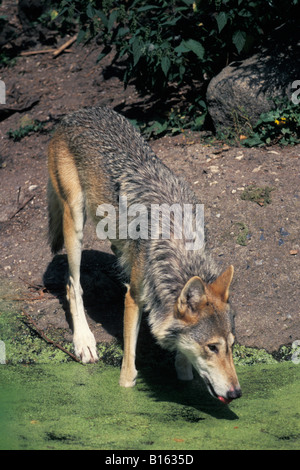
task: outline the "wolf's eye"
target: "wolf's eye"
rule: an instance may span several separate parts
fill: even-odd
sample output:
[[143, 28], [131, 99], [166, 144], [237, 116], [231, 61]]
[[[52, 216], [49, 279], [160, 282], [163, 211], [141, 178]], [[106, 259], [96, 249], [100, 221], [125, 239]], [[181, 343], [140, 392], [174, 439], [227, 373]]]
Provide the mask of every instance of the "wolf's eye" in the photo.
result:
[[215, 353], [218, 353], [218, 347], [214, 344], [209, 344], [207, 345], [210, 350], [211, 351]]

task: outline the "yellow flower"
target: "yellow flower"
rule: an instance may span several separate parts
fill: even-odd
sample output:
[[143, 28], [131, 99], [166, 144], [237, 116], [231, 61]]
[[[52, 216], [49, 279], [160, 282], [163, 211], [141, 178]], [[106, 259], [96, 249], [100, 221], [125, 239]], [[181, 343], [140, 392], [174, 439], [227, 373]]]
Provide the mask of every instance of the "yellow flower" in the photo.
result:
[[50, 14], [51, 21], [52, 21], [57, 17], [59, 13], [55, 10], [52, 10]]
[[286, 122], [286, 118], [284, 117], [280, 117], [282, 118], [277, 119], [274, 121], [276, 125], [284, 124]]

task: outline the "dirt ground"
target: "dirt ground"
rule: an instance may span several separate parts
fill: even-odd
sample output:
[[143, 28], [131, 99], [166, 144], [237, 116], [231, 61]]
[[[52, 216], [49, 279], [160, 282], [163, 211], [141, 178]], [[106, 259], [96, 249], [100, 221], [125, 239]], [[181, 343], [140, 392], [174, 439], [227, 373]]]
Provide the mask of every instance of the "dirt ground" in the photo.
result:
[[[236, 266], [231, 301], [237, 313], [236, 326], [238, 342], [243, 345], [264, 348], [271, 352], [300, 338], [299, 277], [300, 243], [299, 239], [300, 225], [299, 215], [300, 207], [300, 146], [287, 148], [247, 149], [240, 147], [231, 147], [223, 143], [208, 144], [197, 133], [163, 138], [151, 142], [154, 151], [176, 173], [185, 177], [205, 206], [205, 223], [208, 230], [208, 247], [221, 267]], [[7, 89], [7, 101], [5, 108], [12, 109], [6, 115], [3, 111], [4, 105], [0, 105], [0, 277], [2, 302], [9, 303], [12, 308], [25, 311], [35, 319], [39, 327], [50, 335], [59, 331], [67, 340], [71, 340], [67, 307], [64, 297], [64, 286], [67, 267], [65, 251], [52, 258], [47, 242], [47, 205], [46, 196], [47, 174], [46, 154], [51, 132], [58, 119], [66, 113], [91, 105], [106, 105], [133, 116], [136, 109], [144, 104], [145, 99], [139, 96], [132, 85], [124, 90], [116, 70], [104, 68], [109, 64], [110, 56], [101, 64], [95, 63], [100, 51], [96, 43], [84, 48], [74, 44], [70, 53], [65, 53], [54, 59], [48, 54], [19, 57], [15, 66], [0, 70], [0, 79], [5, 82]], [[82, 264], [82, 283], [88, 320], [98, 341], [108, 342], [122, 334], [122, 307], [124, 290], [115, 273], [114, 259], [108, 244], [98, 240], [93, 226], [88, 223], [86, 228]], [[26, 136], [19, 143], [8, 138], [7, 133], [34, 119], [47, 122], [44, 131]], [[240, 198], [244, 190], [251, 184], [261, 187], [272, 187], [271, 203], [264, 205]]]

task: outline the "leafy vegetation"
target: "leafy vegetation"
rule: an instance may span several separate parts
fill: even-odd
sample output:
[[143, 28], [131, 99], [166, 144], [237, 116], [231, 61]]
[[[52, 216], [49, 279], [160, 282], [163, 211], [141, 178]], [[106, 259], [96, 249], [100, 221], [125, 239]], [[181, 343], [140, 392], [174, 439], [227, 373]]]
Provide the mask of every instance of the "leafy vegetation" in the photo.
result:
[[207, 114], [207, 109], [205, 101], [200, 98], [202, 97], [195, 97], [195, 101], [192, 105], [188, 102], [184, 101], [175, 105], [169, 109], [168, 108], [164, 111], [151, 117], [148, 121], [135, 119], [131, 119], [132, 124], [139, 128], [143, 135], [147, 138], [153, 137], [154, 138], [160, 137], [166, 133], [175, 134], [188, 130], [195, 131], [200, 131], [205, 121]]
[[271, 203], [271, 192], [275, 189], [273, 188], [268, 186], [264, 187], [258, 187], [254, 185], [250, 185], [242, 192], [241, 197], [241, 199], [255, 202], [261, 206], [264, 206]]
[[213, 75], [234, 58], [250, 53], [254, 46], [262, 43], [268, 34], [292, 16], [299, 1], [294, 0], [286, 4], [279, 0], [271, 0], [267, 2], [242, 0], [169, 0], [129, 0], [125, 2], [117, 0], [107, 0], [100, 2], [96, 0], [62, 0], [58, 5], [59, 18], [63, 21], [68, 21], [72, 18], [76, 18], [80, 26], [79, 41], [87, 40], [99, 34], [104, 47], [99, 57], [99, 61], [115, 46], [117, 55], [116, 59], [126, 58], [126, 70], [123, 78], [126, 85], [131, 78], [136, 79], [136, 84], [140, 90], [160, 92], [174, 82], [178, 85], [202, 79], [205, 74]]
[[[141, 128], [147, 136], [159, 136], [167, 132], [176, 133], [185, 129], [200, 130], [206, 121], [205, 91], [208, 80], [232, 60], [249, 56], [256, 46], [262, 45], [267, 37], [274, 29], [292, 18], [300, 1], [294, 0], [286, 4], [279, 0], [271, 0], [267, 2], [242, 0], [168, 0], [130, 0], [123, 2], [116, 0], [106, 0], [102, 2], [95, 0], [61, 0], [52, 16], [63, 23], [70, 22], [70, 18], [76, 18], [80, 27], [78, 41], [86, 41], [97, 35], [97, 42], [103, 46], [97, 60], [101, 61], [113, 48], [116, 53], [114, 62], [123, 61], [124, 69], [123, 79], [125, 87], [132, 79], [140, 93], [156, 93], [165, 103], [169, 98], [169, 107]], [[246, 136], [251, 135], [251, 139], [246, 140], [245, 145], [267, 145], [276, 141], [280, 130], [280, 144], [293, 143], [295, 139], [295, 116], [280, 116], [276, 115], [262, 116], [254, 130], [248, 127]], [[178, 95], [178, 90], [182, 91], [180, 105], [175, 106], [170, 97], [174, 91]], [[273, 119], [273, 129], [266, 125], [266, 119]], [[280, 118], [286, 118], [287, 125], [283, 126], [283, 121], [275, 122]], [[298, 120], [300, 115], [295, 112]]]
[[275, 144], [286, 145], [292, 145], [299, 143], [300, 127], [300, 119], [299, 104], [295, 104], [291, 101], [286, 99], [284, 100], [275, 100], [275, 104], [276, 108], [266, 113], [262, 114], [253, 129], [250, 137], [242, 143], [246, 146], [258, 146], [258, 147]]
[[238, 222], [236, 225], [238, 229], [238, 233], [239, 232], [236, 238], [236, 243], [242, 246], [246, 246], [247, 244], [247, 237], [249, 234], [249, 230], [246, 224], [242, 222]]
[[10, 129], [7, 133], [8, 137], [12, 139], [13, 139], [14, 142], [19, 141], [26, 136], [32, 133], [41, 131], [44, 129], [45, 123], [41, 121], [37, 120], [35, 120], [25, 125], [21, 125], [19, 128], [14, 130]]
[[[275, 29], [284, 24], [296, 25], [297, 11], [300, 0], [285, 2], [281, 0], [269, 0], [265, 2], [258, 0], [126, 0], [49, 0], [49, 6], [35, 22], [62, 34], [78, 32], [78, 42], [86, 43], [95, 37], [99, 48], [99, 63], [109, 52], [114, 51], [112, 66], [117, 66], [125, 86], [130, 82], [134, 83], [140, 93], [150, 95], [155, 108], [155, 113], [147, 112], [150, 121], [146, 123], [135, 122], [148, 137], [162, 135], [167, 132], [174, 134], [186, 129], [200, 130], [208, 123], [205, 97], [206, 89], [210, 79], [231, 61], [249, 57], [257, 47], [262, 46]], [[245, 145], [258, 146], [279, 143], [284, 145], [296, 142], [299, 129], [299, 111], [291, 105], [263, 115], [253, 129], [245, 113], [244, 123], [237, 117], [235, 128], [230, 131], [234, 140], [240, 141], [239, 136], [243, 135]], [[11, 62], [12, 58], [2, 55], [0, 61], [5, 66]], [[7, 20], [6, 17], [0, 17], [0, 33]]]

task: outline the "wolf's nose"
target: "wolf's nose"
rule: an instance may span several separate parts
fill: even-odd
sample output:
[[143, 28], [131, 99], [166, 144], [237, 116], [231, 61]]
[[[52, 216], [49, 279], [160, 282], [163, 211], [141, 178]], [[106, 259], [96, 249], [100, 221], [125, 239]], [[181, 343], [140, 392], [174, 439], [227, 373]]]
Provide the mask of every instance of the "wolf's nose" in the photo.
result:
[[233, 389], [228, 392], [227, 393], [227, 399], [231, 400], [239, 398], [243, 395], [242, 394], [241, 388], [238, 387]]

